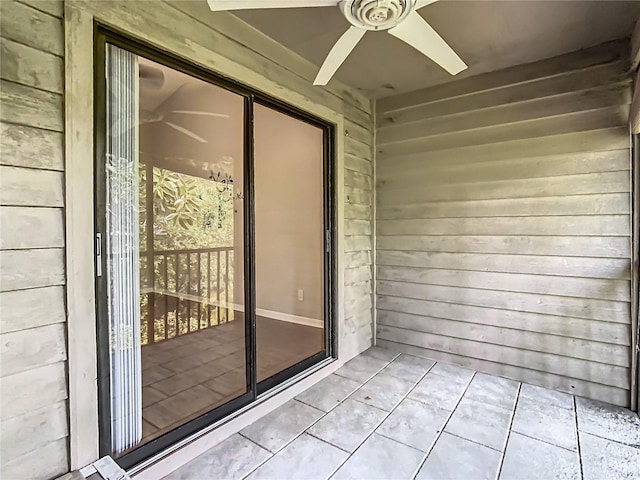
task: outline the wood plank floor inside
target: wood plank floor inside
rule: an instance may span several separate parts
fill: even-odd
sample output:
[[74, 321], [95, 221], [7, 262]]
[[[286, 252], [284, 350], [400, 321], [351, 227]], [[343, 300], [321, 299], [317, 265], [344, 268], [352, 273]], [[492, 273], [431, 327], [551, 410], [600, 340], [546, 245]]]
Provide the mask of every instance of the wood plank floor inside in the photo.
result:
[[[235, 312], [235, 320], [154, 344], [142, 347], [143, 419], [143, 438], [141, 443], [145, 443], [245, 393], [246, 376], [245, 355], [245, 333], [242, 313]], [[257, 362], [258, 382], [324, 350], [324, 329], [306, 326], [258, 316], [256, 320], [257, 328]]]

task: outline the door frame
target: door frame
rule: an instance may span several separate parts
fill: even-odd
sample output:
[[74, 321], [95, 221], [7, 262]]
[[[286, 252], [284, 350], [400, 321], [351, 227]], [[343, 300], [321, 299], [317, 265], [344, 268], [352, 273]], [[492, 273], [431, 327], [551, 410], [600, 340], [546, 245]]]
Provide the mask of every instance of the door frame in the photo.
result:
[[[345, 135], [345, 119], [342, 112], [352, 107], [327, 102], [335, 93], [321, 88], [316, 97], [310, 98], [303, 90], [311, 87], [310, 80], [304, 78], [299, 86], [293, 76], [288, 80], [268, 75], [264, 68], [254, 69], [234, 57], [235, 50], [220, 49], [218, 41], [222, 34], [215, 29], [207, 30], [209, 40], [199, 43], [188, 42], [176, 33], [168, 34], [158, 21], [173, 9], [165, 4], [158, 4], [158, 10], [142, 20], [117, 4], [106, 4], [73, 0], [64, 2], [64, 29], [65, 43], [64, 66], [65, 89], [64, 114], [65, 249], [67, 328], [68, 401], [69, 425], [69, 466], [71, 470], [80, 469], [99, 459], [99, 439], [95, 294], [95, 259], [93, 170], [94, 130], [94, 63], [95, 23], [104, 25], [197, 64], [211, 71], [220, 72], [227, 78], [237, 80], [316, 115], [334, 126], [336, 132], [334, 149], [336, 165], [337, 259], [337, 277], [336, 338], [338, 359], [315, 374], [308, 374], [295, 385], [236, 415], [233, 420], [215, 424], [172, 448], [199, 454], [224, 432], [232, 433], [231, 426], [242, 425], [273, 408], [301, 385], [306, 385], [329, 373], [364, 349], [356, 333], [346, 320], [345, 299], [345, 269], [347, 262], [345, 232]], [[243, 46], [239, 40], [232, 45], [248, 57], [275, 67], [275, 62]], [[259, 35], [239, 24], [240, 35], [254, 41]], [[200, 22], [193, 27], [203, 32], [206, 27]], [[151, 460], [157, 462], [168, 450]], [[347, 89], [346, 95], [357, 93]], [[338, 82], [338, 89], [347, 88]]]
[[[244, 252], [255, 252], [254, 155], [254, 127], [253, 104], [259, 104], [320, 128], [323, 132], [324, 208], [324, 266], [325, 305], [324, 310], [325, 350], [308, 358], [265, 380], [257, 383], [256, 348], [255, 254], [245, 255], [244, 272], [246, 379], [246, 393], [119, 457], [117, 461], [125, 469], [132, 468], [212, 424], [254, 403], [260, 395], [265, 395], [278, 386], [329, 358], [337, 358], [337, 340], [336, 317], [338, 272], [337, 267], [338, 245], [336, 195], [336, 125], [301, 108], [207, 69], [180, 57], [95, 22], [94, 27], [94, 83], [93, 87], [94, 135], [94, 231], [102, 234], [102, 244], [95, 248], [103, 251], [106, 234], [105, 200], [106, 196], [105, 168], [106, 100], [106, 45], [110, 44], [237, 94], [244, 98], [244, 236]], [[110, 361], [108, 349], [109, 333], [106, 298], [107, 286], [107, 255], [101, 255], [103, 276], [95, 276], [95, 305], [97, 344], [99, 455], [111, 455]]]

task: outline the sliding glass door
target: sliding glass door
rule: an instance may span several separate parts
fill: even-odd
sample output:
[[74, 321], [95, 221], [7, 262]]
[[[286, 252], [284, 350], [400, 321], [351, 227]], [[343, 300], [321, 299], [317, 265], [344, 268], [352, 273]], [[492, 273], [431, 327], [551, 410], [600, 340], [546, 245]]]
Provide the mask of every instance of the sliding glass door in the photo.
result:
[[331, 355], [332, 224], [333, 216], [329, 146], [330, 126], [251, 91], [102, 31], [96, 58], [96, 246], [102, 453], [114, 455], [126, 468], [256, 400], [259, 395]]
[[265, 105], [255, 104], [254, 109], [254, 160], [256, 314], [257, 338], [257, 368], [258, 382], [265, 382], [265, 389], [277, 383], [280, 373], [325, 351], [325, 271], [324, 164], [323, 129]]

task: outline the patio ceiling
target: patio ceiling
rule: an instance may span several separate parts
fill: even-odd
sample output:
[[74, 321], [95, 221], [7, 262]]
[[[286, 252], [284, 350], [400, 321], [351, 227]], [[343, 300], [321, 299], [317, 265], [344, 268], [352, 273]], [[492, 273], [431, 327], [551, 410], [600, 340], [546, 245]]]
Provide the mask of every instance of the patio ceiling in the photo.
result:
[[[381, 32], [371, 32], [366, 35], [337, 73], [336, 78], [361, 90], [371, 97], [379, 98], [438, 84], [461, 78], [555, 56], [624, 37], [629, 36], [640, 13], [640, 2], [630, 1], [468, 1], [442, 0], [423, 8], [420, 12], [460, 55], [470, 67], [454, 78], [416, 51], [391, 36]], [[336, 40], [349, 25], [336, 7], [319, 8], [241, 11], [235, 15], [315, 64], [320, 65]]]

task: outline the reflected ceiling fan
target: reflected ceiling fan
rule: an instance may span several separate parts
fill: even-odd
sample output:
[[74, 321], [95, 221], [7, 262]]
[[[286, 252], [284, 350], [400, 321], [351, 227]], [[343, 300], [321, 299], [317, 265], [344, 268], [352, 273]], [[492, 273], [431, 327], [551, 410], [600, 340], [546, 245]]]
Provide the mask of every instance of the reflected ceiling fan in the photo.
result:
[[[192, 131], [175, 123], [169, 121], [165, 118], [171, 114], [175, 114], [224, 118], [229, 118], [229, 115], [225, 114], [204, 111], [184, 110], [169, 110], [163, 109], [161, 104], [159, 109], [152, 111], [150, 110], [140, 109], [139, 125], [143, 125], [153, 123], [162, 123], [187, 136], [201, 143], [208, 144], [207, 140], [201, 137]], [[147, 88], [159, 90], [165, 85], [165, 76], [163, 71], [150, 65], [140, 64], [139, 69], [139, 75], [141, 84]], [[169, 98], [186, 88], [188, 84], [185, 83], [167, 98]], [[166, 103], [167, 99], [162, 104]]]
[[410, 45], [454, 75], [468, 67], [455, 52], [416, 11], [438, 0], [207, 0], [211, 11], [235, 10], [339, 6], [343, 14], [352, 26], [339, 39], [330, 51], [314, 81], [314, 85], [326, 85], [331, 78], [368, 30], [379, 31], [386, 30], [392, 35]]

